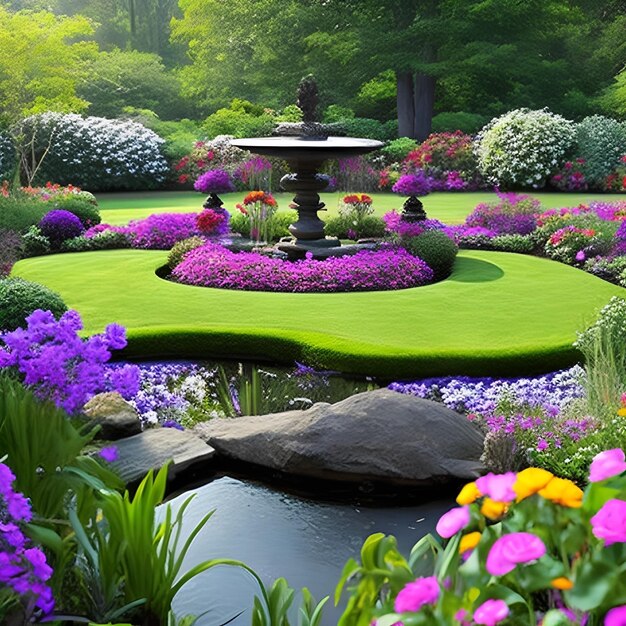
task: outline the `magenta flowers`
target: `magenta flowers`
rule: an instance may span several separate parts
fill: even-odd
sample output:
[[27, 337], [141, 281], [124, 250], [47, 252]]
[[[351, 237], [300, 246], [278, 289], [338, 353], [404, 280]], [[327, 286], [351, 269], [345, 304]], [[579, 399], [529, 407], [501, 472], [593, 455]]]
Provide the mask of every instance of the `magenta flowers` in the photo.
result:
[[233, 184], [227, 171], [222, 169], [216, 169], [212, 170], [209, 170], [200, 175], [194, 184], [194, 190], [204, 193], [225, 193], [235, 191], [235, 187]]
[[503, 600], [497, 599], [489, 599], [479, 606], [474, 613], [474, 621], [478, 624], [486, 626], [494, 626], [499, 622], [507, 618], [510, 612], [508, 605]]
[[626, 542], [626, 501], [615, 499], [611, 499], [606, 502], [596, 514], [590, 520], [594, 536], [605, 541], [605, 547], [615, 543], [619, 543]]
[[400, 177], [396, 183], [392, 186], [392, 191], [401, 195], [414, 196], [425, 196], [431, 191], [433, 184], [433, 180], [420, 169], [416, 174], [406, 174]]
[[499, 502], [512, 502], [517, 497], [513, 487], [516, 481], [516, 475], [513, 471], [503, 474], [497, 474], [489, 473], [476, 480], [476, 485], [481, 493], [489, 497], [493, 500]]
[[604, 451], [595, 456], [590, 467], [589, 482], [598, 482], [618, 475], [626, 471], [626, 461], [624, 451], [619, 448]]
[[611, 609], [606, 613], [604, 622], [604, 626], [624, 626], [626, 623], [626, 605], [620, 605], [622, 606], [615, 607]]
[[492, 546], [486, 560], [486, 568], [489, 573], [494, 576], [502, 576], [512, 571], [518, 564], [531, 562], [540, 558], [546, 553], [546, 546], [540, 538], [531, 533], [520, 532], [505, 535], [496, 540]]
[[470, 510], [469, 506], [465, 506], [461, 507], [455, 507], [443, 515], [442, 515], [437, 524], [436, 529], [437, 532], [442, 538], [447, 539], [451, 537], [468, 525], [470, 521]]
[[220, 246], [209, 243], [186, 254], [183, 260], [172, 272], [172, 276], [181, 283], [208, 287], [260, 291], [291, 292], [334, 292], [400, 289], [419, 286], [432, 281], [433, 272], [425, 262], [402, 249], [387, 248], [374, 251], [366, 250], [350, 256], [334, 257], [321, 261], [306, 259], [291, 263], [256, 253], [234, 253]]
[[394, 608], [397, 613], [402, 613], [420, 610], [423, 606], [436, 603], [440, 594], [440, 589], [439, 584], [435, 576], [417, 578], [414, 582], [407, 584], [398, 594], [396, 598]]

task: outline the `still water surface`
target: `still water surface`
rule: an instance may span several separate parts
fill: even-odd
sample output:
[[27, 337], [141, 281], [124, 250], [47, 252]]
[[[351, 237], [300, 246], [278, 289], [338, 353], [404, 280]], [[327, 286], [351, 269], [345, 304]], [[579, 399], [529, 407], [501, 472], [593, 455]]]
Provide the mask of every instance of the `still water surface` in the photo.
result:
[[[185, 513], [183, 538], [187, 535], [209, 510], [215, 509], [215, 513], [193, 544], [183, 566], [182, 572], [205, 560], [220, 557], [238, 559], [252, 567], [268, 585], [281, 575], [295, 588], [308, 587], [318, 601], [325, 595], [332, 595], [324, 611], [323, 626], [335, 626], [343, 608], [332, 606], [332, 596], [344, 564], [351, 557], [357, 558], [363, 541], [374, 532], [392, 534], [397, 538], [401, 551], [407, 555], [414, 544], [426, 533], [432, 532], [440, 515], [449, 509], [452, 503], [450, 499], [432, 500], [406, 506], [388, 505], [383, 508], [317, 501], [285, 493], [262, 484], [228, 477], [221, 477], [201, 487], [189, 491], [170, 501], [174, 511], [192, 493], [197, 494]], [[219, 626], [244, 609], [244, 613], [230, 623], [234, 626], [250, 626], [252, 601], [257, 591], [256, 582], [242, 570], [222, 566], [203, 573], [186, 585], [177, 596], [173, 606], [178, 616], [203, 614], [196, 626]], [[290, 622], [297, 625], [298, 619], [294, 611]]]

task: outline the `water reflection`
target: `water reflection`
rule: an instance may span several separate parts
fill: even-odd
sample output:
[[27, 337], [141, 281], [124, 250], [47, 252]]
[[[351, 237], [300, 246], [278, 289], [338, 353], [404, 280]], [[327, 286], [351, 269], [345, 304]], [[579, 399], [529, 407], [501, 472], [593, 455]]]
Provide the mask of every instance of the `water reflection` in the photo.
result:
[[[174, 509], [191, 493], [197, 494], [185, 513], [184, 537], [209, 510], [216, 509], [215, 514], [197, 538], [184, 563], [183, 572], [206, 559], [224, 557], [242, 560], [254, 569], [267, 584], [283, 575], [294, 588], [308, 587], [317, 600], [328, 594], [332, 595], [344, 564], [349, 557], [357, 557], [364, 538], [377, 531], [395, 535], [402, 551], [407, 554], [415, 542], [428, 532], [433, 532], [437, 520], [451, 505], [449, 499], [409, 506], [376, 508], [315, 501], [277, 491], [260, 484], [224, 477], [178, 497], [171, 502]], [[245, 611], [231, 623], [236, 626], [249, 626], [251, 618], [250, 608], [257, 588], [251, 577], [243, 571], [222, 566], [201, 574], [181, 590], [173, 604], [177, 615], [202, 614], [197, 626], [216, 626]], [[326, 606], [323, 624], [329, 626], [336, 624], [342, 608], [332, 607], [332, 599]], [[297, 623], [295, 612], [292, 623]]]

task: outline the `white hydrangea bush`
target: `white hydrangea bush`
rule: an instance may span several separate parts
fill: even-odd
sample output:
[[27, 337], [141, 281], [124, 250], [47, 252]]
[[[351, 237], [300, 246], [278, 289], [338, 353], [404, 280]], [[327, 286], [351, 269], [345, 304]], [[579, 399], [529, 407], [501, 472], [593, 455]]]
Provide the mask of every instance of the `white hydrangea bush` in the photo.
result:
[[37, 175], [38, 184], [50, 181], [64, 185], [71, 184], [93, 191], [116, 189], [138, 190], [158, 187], [166, 178], [169, 168], [161, 150], [165, 141], [156, 134], [139, 123], [133, 121], [48, 112], [28, 118], [22, 122], [22, 128], [26, 131], [23, 136], [26, 144], [35, 136], [35, 146], [41, 154], [47, 149]]
[[626, 154], [626, 125], [616, 120], [599, 115], [593, 115], [583, 119], [576, 127], [577, 141], [577, 155], [586, 161], [581, 167], [589, 184], [595, 187], [600, 187], [606, 177], [620, 165], [620, 158]]
[[15, 149], [12, 140], [8, 134], [0, 132], [0, 181], [8, 179], [12, 174], [15, 164]]
[[475, 140], [474, 148], [481, 174], [488, 181], [503, 188], [520, 187], [540, 188], [544, 186], [549, 176], [559, 169], [574, 146], [576, 137], [576, 126], [573, 122], [546, 109], [539, 110], [517, 109], [493, 119], [480, 131]]

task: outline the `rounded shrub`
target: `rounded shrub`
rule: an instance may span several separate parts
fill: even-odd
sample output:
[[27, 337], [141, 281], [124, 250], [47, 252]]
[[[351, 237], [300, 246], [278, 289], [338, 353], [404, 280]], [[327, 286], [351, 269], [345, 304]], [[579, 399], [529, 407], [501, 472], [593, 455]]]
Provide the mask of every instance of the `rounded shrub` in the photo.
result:
[[85, 228], [97, 225], [101, 222], [101, 217], [97, 205], [87, 199], [82, 197], [78, 193], [71, 196], [66, 196], [54, 202], [56, 208], [68, 211], [78, 217]]
[[168, 266], [172, 269], [180, 263], [188, 252], [205, 244], [206, 240], [202, 237], [194, 236], [178, 242], [172, 247], [168, 255]]
[[541, 110], [517, 109], [491, 120], [476, 137], [475, 147], [480, 173], [489, 182], [506, 188], [519, 187], [542, 188], [548, 178], [561, 164], [575, 143], [576, 131], [574, 123], [545, 109]]
[[599, 115], [595, 115], [584, 118], [576, 127], [577, 155], [585, 161], [581, 168], [587, 181], [591, 186], [598, 187], [603, 183], [607, 176], [620, 165], [620, 159], [626, 152], [626, 126], [616, 120]]
[[530, 254], [534, 252], [535, 248], [535, 240], [531, 237], [518, 234], [504, 234], [492, 238], [490, 242], [493, 249], [499, 251], [526, 254]]
[[26, 147], [33, 141], [36, 155], [40, 156], [47, 151], [37, 175], [36, 182], [54, 181], [62, 185], [73, 184], [92, 191], [116, 189], [138, 190], [156, 188], [166, 179], [169, 167], [162, 153], [164, 140], [141, 124], [127, 120], [115, 120], [97, 117], [82, 117], [76, 114], [65, 114], [49, 112], [27, 118], [21, 122], [19, 130]]
[[379, 238], [384, 236], [386, 232], [385, 223], [380, 217], [369, 215], [363, 217], [357, 221], [353, 220], [350, 216], [340, 216], [329, 218], [325, 223], [325, 232], [328, 236], [337, 237], [341, 239]]
[[50, 310], [57, 319], [67, 311], [67, 307], [59, 295], [46, 287], [17, 277], [0, 279], [0, 330], [11, 331], [24, 326], [26, 318], [37, 309]]
[[433, 271], [435, 280], [441, 280], [449, 276], [452, 271], [458, 250], [458, 245], [443, 232], [439, 230], [427, 230], [418, 236], [404, 239], [401, 244], [409, 253], [422, 259]]
[[56, 209], [46, 213], [39, 223], [39, 228], [41, 232], [50, 242], [54, 246], [58, 246], [64, 241], [81, 235], [85, 229], [80, 219], [72, 212], [60, 209]]

